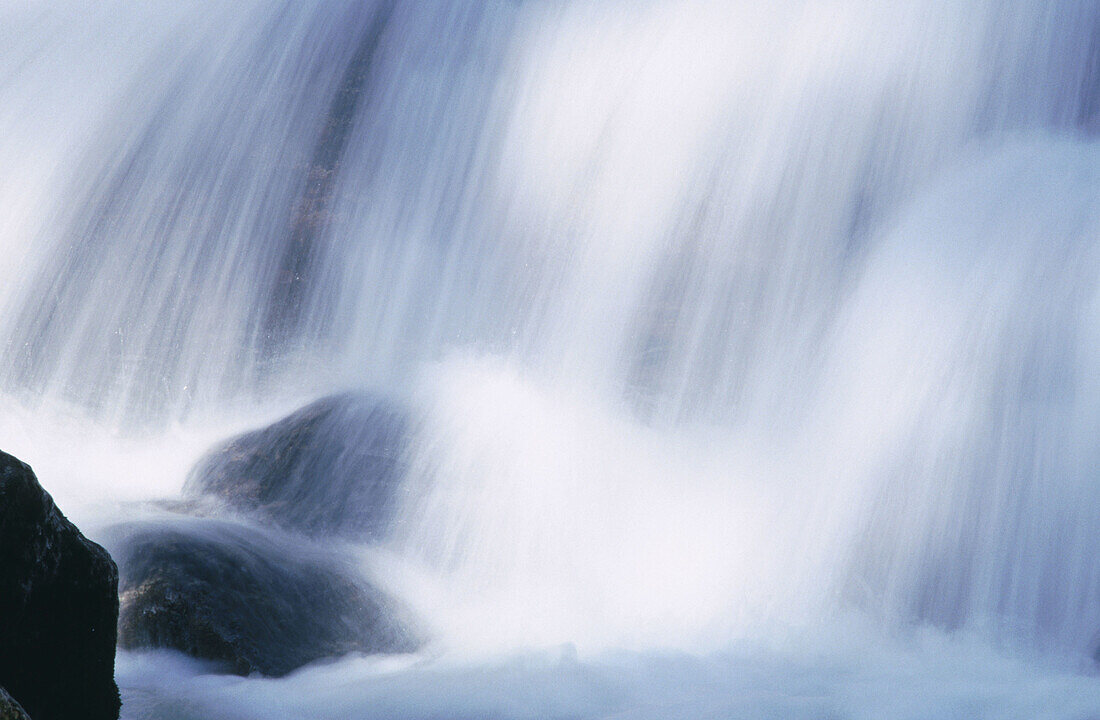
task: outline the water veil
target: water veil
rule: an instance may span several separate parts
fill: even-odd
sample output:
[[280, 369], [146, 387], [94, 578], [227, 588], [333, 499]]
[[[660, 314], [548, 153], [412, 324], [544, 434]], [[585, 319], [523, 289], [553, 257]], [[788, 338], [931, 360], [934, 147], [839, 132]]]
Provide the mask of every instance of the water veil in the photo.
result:
[[[1053, 696], [1077, 698], [1052, 717], [1086, 717], [1100, 707], [1093, 666], [1100, 635], [1100, 286], [1100, 5], [1093, 0], [743, 2], [739, 0], [196, 2], [0, 2], [0, 251], [7, 260], [0, 288], [0, 445], [33, 464], [50, 490], [94, 531], [138, 514], [154, 525], [162, 512], [134, 502], [179, 499], [192, 464], [210, 444], [334, 392], [366, 392], [408, 409], [400, 486], [384, 533], [337, 548], [359, 558], [420, 618], [430, 649], [393, 665], [367, 657], [306, 669], [283, 680], [220, 680], [174, 655], [119, 655], [131, 717], [319, 717], [307, 699], [322, 694], [332, 716], [628, 717], [1030, 717]], [[906, 678], [922, 667], [900, 710], [868, 677]], [[980, 700], [943, 686], [939, 663], [983, 686]], [[915, 656], [890, 654], [911, 633], [930, 633]], [[330, 431], [362, 443], [356, 429], [336, 422]]]

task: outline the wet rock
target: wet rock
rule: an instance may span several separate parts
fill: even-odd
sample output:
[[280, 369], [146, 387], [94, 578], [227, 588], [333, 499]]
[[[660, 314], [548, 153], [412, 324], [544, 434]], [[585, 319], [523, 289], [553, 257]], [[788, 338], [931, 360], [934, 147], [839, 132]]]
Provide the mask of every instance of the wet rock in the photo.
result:
[[310, 547], [299, 538], [219, 520], [182, 518], [170, 523], [135, 524], [115, 529], [122, 569], [119, 643], [124, 648], [174, 648], [195, 657], [220, 662], [233, 674], [280, 676], [315, 660], [356, 652], [369, 654], [413, 651], [418, 644], [395, 603], [354, 571], [331, 560], [332, 553]]
[[370, 395], [340, 394], [321, 399], [267, 427], [241, 435], [213, 449], [192, 468], [185, 491], [190, 494], [207, 493], [220, 497], [237, 510], [257, 513], [288, 528], [312, 535], [334, 533], [358, 539], [376, 539], [384, 535], [392, 517], [397, 494], [404, 471], [409, 420], [405, 412], [392, 403]]
[[0, 686], [0, 720], [29, 720], [29, 718], [21, 706]]
[[29, 466], [0, 451], [0, 683], [35, 720], [116, 720], [121, 703], [113, 675], [118, 611], [118, 571], [108, 552], [86, 538], [66, 519], [37, 480]]

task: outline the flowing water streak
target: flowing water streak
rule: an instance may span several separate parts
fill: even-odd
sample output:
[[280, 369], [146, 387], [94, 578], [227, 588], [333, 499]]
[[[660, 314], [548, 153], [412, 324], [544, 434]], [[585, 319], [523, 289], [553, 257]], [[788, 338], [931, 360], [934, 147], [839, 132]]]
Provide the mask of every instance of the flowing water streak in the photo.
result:
[[1097, 4], [1089, 1], [774, 2], [648, 0], [592, 2], [302, 2], [40, 4], [0, 2], [0, 160], [0, 248], [17, 269], [0, 288], [0, 389], [26, 407], [67, 403], [105, 427], [148, 432], [248, 402], [359, 384], [405, 392], [424, 414], [405, 517], [391, 549], [425, 568], [439, 588], [416, 600], [446, 635], [467, 642], [523, 644], [578, 639], [611, 644], [719, 642], [762, 624], [803, 621], [851, 604], [897, 619], [968, 625], [1087, 650], [1100, 623], [1089, 540], [1100, 523], [1091, 512], [1093, 405], [1095, 170]]

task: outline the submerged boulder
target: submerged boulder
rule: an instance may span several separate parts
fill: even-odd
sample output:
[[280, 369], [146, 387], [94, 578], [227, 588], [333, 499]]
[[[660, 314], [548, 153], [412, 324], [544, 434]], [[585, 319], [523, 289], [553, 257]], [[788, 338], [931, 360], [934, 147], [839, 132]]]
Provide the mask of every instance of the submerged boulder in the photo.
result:
[[0, 686], [0, 720], [29, 720], [29, 718], [21, 706]]
[[240, 435], [211, 450], [192, 469], [185, 489], [189, 494], [207, 493], [221, 498], [236, 510], [256, 513], [290, 529], [312, 535], [332, 533], [359, 539], [377, 539], [383, 535], [392, 517], [397, 493], [404, 472], [409, 420], [406, 413], [392, 403], [370, 395], [344, 394], [325, 397], [262, 429]]
[[280, 676], [310, 662], [351, 652], [392, 653], [413, 651], [419, 644], [400, 615], [397, 604], [349, 569], [297, 538], [220, 520], [181, 518], [170, 523], [137, 524], [116, 528], [122, 569], [119, 641], [123, 648], [173, 648], [198, 658], [221, 662], [233, 674]]
[[118, 570], [107, 551], [87, 539], [60, 511], [43, 488], [28, 465], [0, 451], [0, 683], [35, 720], [116, 720], [121, 702], [114, 679], [114, 665], [118, 608]]

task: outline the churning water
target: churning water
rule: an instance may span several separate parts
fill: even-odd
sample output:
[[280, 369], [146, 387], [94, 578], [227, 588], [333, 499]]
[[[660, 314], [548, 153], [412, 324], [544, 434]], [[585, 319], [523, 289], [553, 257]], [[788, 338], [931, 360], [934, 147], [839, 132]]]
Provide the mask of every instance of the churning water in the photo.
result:
[[1100, 3], [1093, 0], [783, 0], [464, 0], [0, 2], [0, 445], [31, 463], [62, 506], [90, 531], [139, 512], [133, 501], [178, 496], [190, 465], [208, 444], [333, 390], [362, 387], [409, 405], [417, 418], [393, 532], [364, 559], [421, 616], [433, 639], [426, 654], [398, 659], [352, 658], [277, 680], [223, 678], [175, 655], [120, 654], [124, 712], [134, 717], [1100, 717], [1100, 685], [1089, 676], [1100, 635]]

